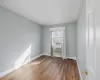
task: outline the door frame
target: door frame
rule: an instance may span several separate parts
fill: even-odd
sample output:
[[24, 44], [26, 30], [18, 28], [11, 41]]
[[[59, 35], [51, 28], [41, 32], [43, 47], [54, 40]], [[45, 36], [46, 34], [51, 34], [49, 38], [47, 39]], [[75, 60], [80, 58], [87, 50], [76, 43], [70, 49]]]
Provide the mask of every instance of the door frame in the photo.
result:
[[59, 30], [57, 29], [62, 30], [64, 31], [63, 36], [64, 36], [63, 39], [63, 43], [64, 41], [63, 45], [62, 56], [63, 59], [66, 59], [67, 58], [66, 51], [66, 42], [65, 31], [65, 27], [54, 27], [50, 28], [50, 54], [52, 57], [51, 45], [52, 47], [52, 31]]
[[[95, 71], [96, 73], [96, 34], [95, 30], [96, 32], [95, 27], [95, 21], [94, 16], [95, 12], [94, 7], [94, 0], [86, 0], [86, 68], [88, 72], [88, 75], [86, 76], [86, 80], [88, 80], [89, 75], [93, 74], [94, 78], [95, 78], [96, 74]], [[87, 59], [91, 57], [89, 56], [91, 51], [93, 52], [93, 56], [92, 54], [93, 60], [93, 65], [89, 65], [89, 59]], [[91, 47], [91, 43], [93, 47], [92, 48], [94, 49], [91, 49], [90, 45]], [[92, 38], [92, 44], [91, 42], [90, 38], [91, 40]]]

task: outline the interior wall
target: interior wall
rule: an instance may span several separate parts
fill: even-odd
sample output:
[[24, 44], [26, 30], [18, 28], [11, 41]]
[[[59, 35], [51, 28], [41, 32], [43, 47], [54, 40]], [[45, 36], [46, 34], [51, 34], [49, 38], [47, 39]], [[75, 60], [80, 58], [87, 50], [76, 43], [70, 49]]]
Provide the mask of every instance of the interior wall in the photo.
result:
[[44, 53], [48, 53], [49, 55], [50, 51], [50, 47], [51, 49], [50, 42], [51, 44], [50, 39], [50, 28], [57, 27], [65, 27], [65, 31], [66, 35], [65, 33], [66, 43], [66, 53], [67, 57], [76, 57], [77, 49], [77, 26], [76, 22], [73, 22], [71, 23], [58, 25], [46, 26], [43, 27], [44, 32], [43, 30], [44, 34], [43, 32], [44, 36], [43, 34], [44, 37], [43, 38], [44, 43], [43, 41], [43, 51]]
[[71, 23], [65, 26], [67, 27], [65, 28], [66, 30], [65, 34], [66, 32], [66, 48], [67, 56], [70, 57], [76, 57], [77, 51], [77, 26], [76, 22], [72, 23]]
[[30, 53], [30, 57], [33, 58], [35, 56], [40, 54], [41, 52], [41, 37], [42, 27], [34, 22], [31, 21], [26, 19], [27, 18], [21, 17], [23, 16], [18, 16], [18, 15], [1, 7], [0, 8], [0, 72], [3, 72], [13, 67], [15, 63], [15, 62], [21, 55], [25, 53], [25, 51], [28, 52], [26, 51], [31, 45]]
[[50, 45], [51, 42], [50, 37], [50, 27], [44, 26], [43, 29], [43, 46], [42, 50], [43, 48], [42, 52], [48, 54], [50, 54], [51, 51], [50, 50], [51, 46]]
[[[86, 4], [85, 0], [83, 0], [83, 2], [81, 6], [80, 11], [79, 17], [77, 21], [77, 59], [81, 70], [86, 70]], [[82, 73], [82, 76], [83, 80], [85, 80], [85, 77]]]

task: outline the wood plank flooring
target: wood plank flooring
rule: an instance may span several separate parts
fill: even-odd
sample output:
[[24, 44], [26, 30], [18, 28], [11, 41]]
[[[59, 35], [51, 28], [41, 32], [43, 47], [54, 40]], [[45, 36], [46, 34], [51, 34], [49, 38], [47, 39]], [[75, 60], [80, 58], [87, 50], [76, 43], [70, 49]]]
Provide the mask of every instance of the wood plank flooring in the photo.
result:
[[26, 65], [15, 71], [14, 71], [11, 73], [3, 77], [1, 80], [80, 80], [78, 69], [77, 64], [75, 60], [67, 59], [68, 60], [56, 57], [52, 57], [43, 55], [43, 56], [40, 57]]

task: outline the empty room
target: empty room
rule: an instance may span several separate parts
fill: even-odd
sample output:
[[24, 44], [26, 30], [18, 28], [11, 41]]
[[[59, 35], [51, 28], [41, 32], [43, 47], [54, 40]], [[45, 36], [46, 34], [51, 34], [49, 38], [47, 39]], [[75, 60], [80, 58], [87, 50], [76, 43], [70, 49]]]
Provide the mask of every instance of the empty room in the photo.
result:
[[100, 5], [100, 1], [98, 0], [0, 0], [0, 80], [100, 80], [100, 66], [99, 62], [100, 58], [99, 59], [100, 53], [100, 8], [99, 10]]

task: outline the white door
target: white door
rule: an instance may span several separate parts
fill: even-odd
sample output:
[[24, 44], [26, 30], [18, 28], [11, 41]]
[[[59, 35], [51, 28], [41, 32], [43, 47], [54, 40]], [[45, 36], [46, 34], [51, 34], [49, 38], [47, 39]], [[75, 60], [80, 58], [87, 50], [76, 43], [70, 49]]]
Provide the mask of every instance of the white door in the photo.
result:
[[95, 20], [94, 16], [95, 12], [93, 4], [94, 6], [94, 4], [93, 0], [87, 0], [87, 8], [86, 6], [87, 10], [87, 13], [86, 11], [87, 17], [87, 27], [86, 25], [87, 29], [86, 27], [87, 31], [87, 35], [86, 33], [87, 37], [87, 44], [86, 48], [87, 46], [86, 50], [87, 48], [86, 55], [86, 66], [88, 73], [87, 77], [86, 75], [86, 80], [96, 80], [96, 45], [95, 47], [96, 43], [96, 37], [95, 32], [96, 34], [95, 29]]

